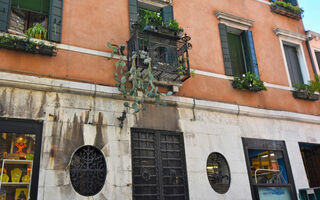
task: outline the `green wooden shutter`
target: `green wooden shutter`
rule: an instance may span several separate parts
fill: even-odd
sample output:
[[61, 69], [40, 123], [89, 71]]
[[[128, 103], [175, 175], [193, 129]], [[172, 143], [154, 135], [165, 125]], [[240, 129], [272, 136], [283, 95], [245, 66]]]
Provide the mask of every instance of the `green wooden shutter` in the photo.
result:
[[219, 23], [219, 28], [221, 44], [223, 56], [225, 70], [225, 74], [228, 75], [232, 76], [233, 75], [232, 66], [231, 55], [229, 46], [228, 41], [227, 30], [227, 26], [225, 24]]
[[258, 78], [259, 76], [259, 72], [258, 65], [257, 61], [256, 56], [253, 39], [252, 34], [253, 33], [249, 30], [248, 30], [246, 31], [245, 31], [241, 34], [242, 38], [243, 45], [245, 53], [245, 58], [246, 62], [247, 70], [248, 71], [255, 74]]
[[162, 13], [163, 23], [169, 23], [171, 19], [172, 20], [174, 19], [173, 12], [173, 7], [171, 6], [166, 6], [162, 8]]
[[11, 1], [9, 0], [0, 0], [0, 31], [3, 32], [7, 32], [8, 26], [8, 22], [10, 11], [9, 13], [10, 9]]
[[62, 18], [63, 4], [63, 0], [50, 0], [49, 16], [48, 33], [48, 40], [56, 42], [61, 42], [62, 24]]
[[129, 17], [130, 29], [131, 29], [132, 24], [136, 23], [138, 20], [138, 1], [136, 0], [129, 0]]

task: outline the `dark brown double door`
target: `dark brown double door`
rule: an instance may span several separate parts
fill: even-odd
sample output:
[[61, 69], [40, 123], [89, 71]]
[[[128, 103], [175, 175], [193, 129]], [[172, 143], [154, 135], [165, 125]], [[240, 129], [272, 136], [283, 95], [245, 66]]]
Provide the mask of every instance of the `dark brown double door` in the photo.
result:
[[311, 188], [316, 187], [320, 187], [320, 173], [319, 169], [320, 163], [320, 145], [304, 143], [299, 143], [300, 148], [302, 156], [304, 163], [305, 168], [309, 183], [309, 185]]
[[164, 131], [145, 129], [131, 129], [132, 163], [133, 195], [133, 200], [189, 200], [187, 175], [184, 149], [183, 134], [178, 132]]

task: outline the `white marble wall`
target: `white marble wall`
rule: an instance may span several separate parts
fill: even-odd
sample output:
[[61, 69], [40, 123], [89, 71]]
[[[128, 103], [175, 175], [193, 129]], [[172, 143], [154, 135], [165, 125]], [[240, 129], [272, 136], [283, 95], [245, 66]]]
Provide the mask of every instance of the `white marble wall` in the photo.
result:
[[[214, 199], [221, 200], [252, 200], [242, 142], [242, 137], [285, 141], [297, 190], [300, 188], [308, 188], [308, 183], [300, 151], [298, 142], [320, 143], [320, 127], [319, 125], [290, 121], [251, 117], [232, 114], [228, 114], [199, 110], [195, 110], [196, 120], [193, 119], [193, 114], [190, 109], [180, 108], [180, 122], [181, 128], [184, 133], [189, 185], [190, 199], [195, 200], [210, 200]], [[229, 163], [231, 174], [231, 186], [227, 193], [222, 195], [215, 192], [211, 187], [208, 181], [206, 173], [206, 165], [207, 157], [212, 152], [220, 152], [225, 156]]]
[[[117, 119], [123, 110], [123, 101], [109, 98], [80, 95], [68, 93], [45, 92], [2, 87], [0, 91], [1, 117], [32, 119], [43, 120], [44, 124], [40, 168], [38, 200], [83, 200], [87, 199], [94, 200], [132, 200], [132, 187], [130, 141], [130, 128], [135, 126], [138, 117], [128, 113], [123, 129], [119, 129], [119, 123]], [[241, 137], [255, 138], [285, 141], [297, 189], [308, 187], [308, 184], [298, 144], [300, 142], [320, 143], [320, 125], [302, 122], [256, 117], [195, 109], [194, 114], [191, 108], [178, 108], [179, 126], [184, 135], [189, 187], [190, 200], [251, 200], [251, 194], [245, 159], [242, 144]], [[86, 144], [102, 146], [100, 148], [105, 155], [108, 171], [105, 185], [100, 193], [92, 197], [83, 197], [76, 193], [72, 187], [69, 176], [69, 163], [72, 153], [79, 147]], [[231, 186], [228, 192], [223, 195], [216, 193], [209, 184], [206, 171], [206, 159], [211, 152], [221, 152], [229, 162], [231, 173]]]

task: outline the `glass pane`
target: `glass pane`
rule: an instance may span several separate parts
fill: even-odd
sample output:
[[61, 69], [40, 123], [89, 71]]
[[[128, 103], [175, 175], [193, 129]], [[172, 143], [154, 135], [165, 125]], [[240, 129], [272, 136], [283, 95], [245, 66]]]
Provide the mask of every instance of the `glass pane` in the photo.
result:
[[33, 161], [34, 156], [35, 140], [35, 134], [27, 134], [5, 133], [0, 133], [0, 162], [1, 166], [0, 168], [1, 176], [0, 199], [28, 199], [31, 182]]
[[229, 46], [231, 54], [232, 65], [232, 69], [235, 76], [239, 76], [245, 73], [246, 73], [244, 59], [243, 55], [243, 51], [241, 39], [240, 35], [232, 34], [233, 33], [228, 33], [228, 38]]
[[258, 188], [259, 198], [261, 200], [290, 200], [292, 199], [291, 194], [290, 188], [286, 187], [260, 187]]
[[251, 148], [248, 152], [249, 156], [252, 182], [256, 184], [288, 184], [288, 180], [286, 170], [283, 154], [281, 151], [258, 150], [251, 150]]
[[230, 180], [231, 180], [229, 167], [227, 161], [223, 155], [219, 153], [211, 153], [208, 158], [207, 161], [207, 172], [208, 178], [212, 188], [218, 193], [223, 194], [227, 192], [230, 186]]

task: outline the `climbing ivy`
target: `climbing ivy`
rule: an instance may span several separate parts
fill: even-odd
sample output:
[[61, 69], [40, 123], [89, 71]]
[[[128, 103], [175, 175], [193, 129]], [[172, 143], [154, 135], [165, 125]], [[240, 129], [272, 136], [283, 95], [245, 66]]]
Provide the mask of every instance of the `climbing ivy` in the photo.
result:
[[[160, 105], [164, 106], [168, 104], [162, 101], [161, 97], [169, 96], [173, 94], [170, 90], [168, 93], [161, 93], [154, 83], [154, 77], [152, 73], [151, 62], [151, 58], [146, 55], [144, 51], [132, 52], [131, 62], [131, 66], [127, 66], [127, 64], [124, 59], [123, 54], [124, 45], [119, 46], [108, 43], [108, 46], [112, 51], [110, 60], [115, 55], [120, 55], [119, 60], [115, 63], [116, 71], [114, 75], [115, 81], [116, 81], [115, 85], [119, 90], [124, 97], [125, 98], [132, 97], [134, 101], [132, 103], [124, 102], [124, 107], [132, 109], [136, 113], [142, 109], [144, 110], [146, 108], [144, 104], [146, 99], [153, 100], [156, 105]], [[136, 64], [136, 60], [138, 57], [141, 58], [143, 57], [145, 63], [148, 64], [148, 68], [143, 70], [138, 70]]]

